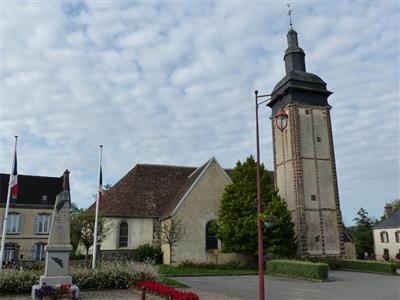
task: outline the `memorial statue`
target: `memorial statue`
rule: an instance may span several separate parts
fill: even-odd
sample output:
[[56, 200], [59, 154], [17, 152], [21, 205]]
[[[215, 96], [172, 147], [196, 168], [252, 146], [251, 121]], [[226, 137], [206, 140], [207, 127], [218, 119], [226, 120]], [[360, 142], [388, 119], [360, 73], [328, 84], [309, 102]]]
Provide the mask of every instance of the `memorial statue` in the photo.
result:
[[40, 276], [39, 285], [32, 286], [32, 299], [37, 300], [41, 298], [40, 289], [59, 286], [69, 287], [69, 291], [76, 299], [79, 298], [79, 288], [73, 285], [72, 284], [72, 277], [68, 275], [69, 259], [69, 253], [73, 248], [70, 242], [70, 220], [69, 211], [71, 200], [70, 201], [69, 180], [69, 170], [64, 171], [63, 191], [57, 195], [53, 213], [51, 228], [47, 246], [45, 246], [46, 255], [45, 266], [45, 271], [44, 275]]

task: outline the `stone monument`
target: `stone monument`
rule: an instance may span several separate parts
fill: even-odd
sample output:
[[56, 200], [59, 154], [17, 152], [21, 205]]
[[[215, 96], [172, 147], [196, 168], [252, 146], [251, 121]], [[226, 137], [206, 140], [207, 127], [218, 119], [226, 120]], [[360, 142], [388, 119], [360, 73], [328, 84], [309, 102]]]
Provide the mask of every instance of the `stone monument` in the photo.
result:
[[35, 295], [35, 290], [45, 285], [54, 287], [55, 285], [67, 284], [71, 285], [70, 292], [74, 294], [75, 298], [79, 298], [79, 288], [73, 285], [72, 284], [72, 277], [68, 275], [69, 259], [69, 253], [73, 248], [70, 242], [70, 222], [69, 213], [70, 203], [69, 180], [69, 172], [67, 169], [64, 174], [63, 192], [59, 193], [56, 198], [49, 238], [47, 246], [45, 246], [46, 255], [45, 266], [45, 274], [40, 277], [39, 285], [32, 286], [32, 299], [36, 300], [40, 298]]

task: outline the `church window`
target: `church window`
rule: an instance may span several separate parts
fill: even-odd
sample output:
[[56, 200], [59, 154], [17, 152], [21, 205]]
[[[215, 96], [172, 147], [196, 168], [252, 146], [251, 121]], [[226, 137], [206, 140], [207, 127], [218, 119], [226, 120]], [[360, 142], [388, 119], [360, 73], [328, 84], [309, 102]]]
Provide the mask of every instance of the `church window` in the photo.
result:
[[311, 195], [311, 199], [312, 201], [316, 201], [316, 195]]
[[380, 233], [381, 238], [381, 242], [384, 243], [388, 243], [389, 241], [388, 233], [385, 231], [384, 231]]
[[119, 227], [119, 247], [128, 247], [128, 226], [127, 222], [124, 221], [123, 223], [122, 221]]
[[214, 224], [217, 222], [213, 220], [211, 221], [209, 221], [206, 226], [206, 250], [211, 250], [218, 249], [218, 241], [216, 235], [213, 230], [212, 231]]
[[321, 142], [321, 137], [318, 137], [316, 138], [317, 142]]
[[396, 231], [395, 234], [397, 244], [398, 243], [400, 243], [400, 231]]

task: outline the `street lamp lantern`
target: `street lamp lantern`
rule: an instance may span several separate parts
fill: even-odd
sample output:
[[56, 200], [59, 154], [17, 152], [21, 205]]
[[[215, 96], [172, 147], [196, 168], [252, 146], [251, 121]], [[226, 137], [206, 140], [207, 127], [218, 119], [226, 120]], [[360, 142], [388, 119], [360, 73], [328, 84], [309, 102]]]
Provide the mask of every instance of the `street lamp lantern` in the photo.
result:
[[264, 226], [268, 229], [271, 229], [273, 227], [275, 223], [278, 219], [275, 215], [271, 214], [270, 215], [266, 215], [262, 216]]
[[277, 127], [282, 131], [286, 128], [287, 124], [288, 116], [284, 109], [282, 108], [280, 108], [277, 112], [274, 117], [275, 117]]

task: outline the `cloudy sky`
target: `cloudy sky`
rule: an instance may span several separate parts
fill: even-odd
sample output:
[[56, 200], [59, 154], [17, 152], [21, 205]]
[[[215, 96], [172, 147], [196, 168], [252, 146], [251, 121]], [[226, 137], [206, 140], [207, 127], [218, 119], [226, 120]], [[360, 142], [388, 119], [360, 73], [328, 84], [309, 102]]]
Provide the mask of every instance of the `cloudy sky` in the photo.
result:
[[[18, 157], [19, 174], [60, 176], [66, 168], [70, 169], [73, 201], [86, 208], [93, 200], [97, 182], [98, 144], [104, 144], [104, 181], [113, 184], [137, 163], [149, 163], [199, 166], [214, 155], [224, 167], [233, 167], [236, 161], [255, 153], [254, 89], [269, 93], [277, 81], [284, 76], [283, 54], [285, 49], [288, 24], [286, 1], [162, 2], [80, 1], [2, 1], [1, 6], [1, 106], [0, 171], [8, 173], [11, 167], [13, 136], [19, 134]], [[298, 31], [300, 46], [305, 50], [307, 70], [322, 77], [334, 93], [330, 99], [341, 205], [345, 223], [350, 224], [359, 208], [363, 207], [375, 216], [380, 216], [385, 203], [399, 197], [399, 63], [400, 9], [397, 1], [329, 2], [293, 2], [293, 27]], [[261, 109], [261, 155], [268, 168], [272, 169], [272, 149], [269, 107]]]

